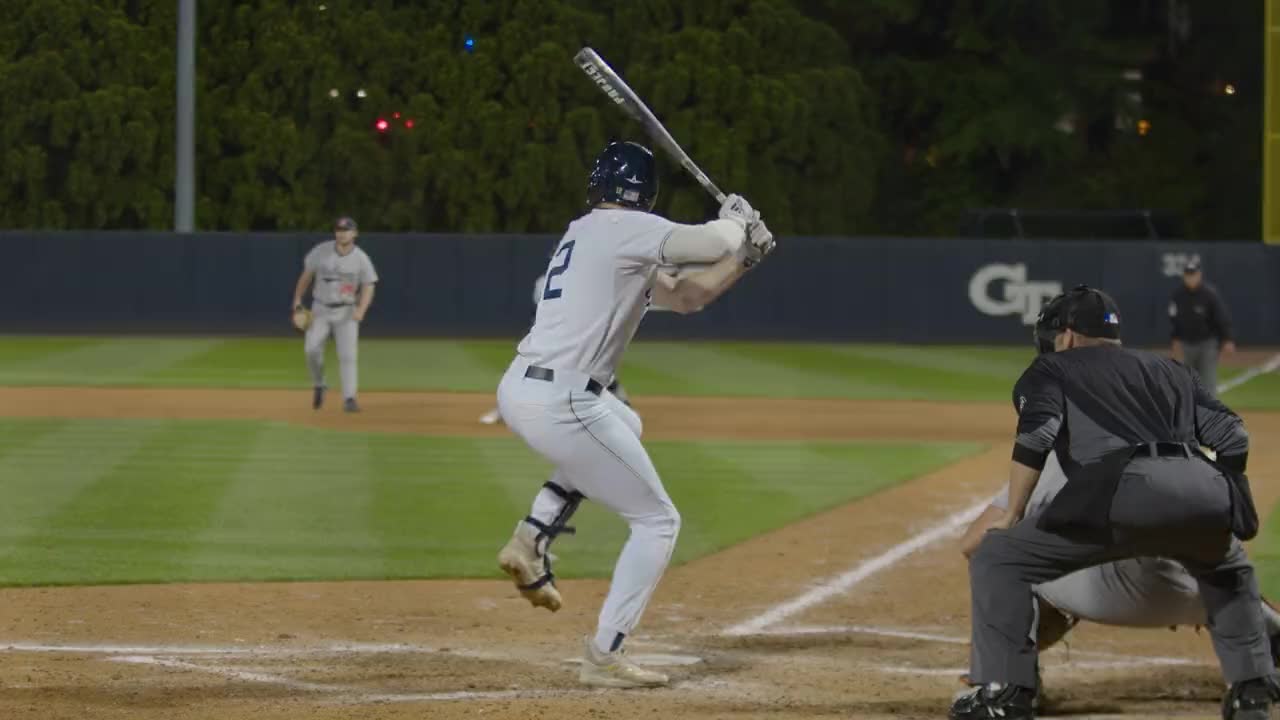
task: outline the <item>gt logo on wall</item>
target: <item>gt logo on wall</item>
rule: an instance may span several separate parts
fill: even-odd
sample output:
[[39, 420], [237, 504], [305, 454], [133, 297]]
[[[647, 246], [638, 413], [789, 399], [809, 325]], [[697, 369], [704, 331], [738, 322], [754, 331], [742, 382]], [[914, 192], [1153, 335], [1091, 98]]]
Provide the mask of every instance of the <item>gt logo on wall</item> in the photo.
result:
[[1201, 262], [1201, 256], [1197, 253], [1179, 253], [1172, 252], [1161, 255], [1161, 261], [1163, 274], [1167, 277], [1178, 277], [1182, 275], [1185, 268], [1190, 262]]
[[1062, 284], [1056, 281], [1027, 281], [1027, 266], [1021, 263], [1011, 264], [994, 263], [979, 268], [972, 277], [969, 284], [969, 298], [976, 309], [989, 316], [1019, 315], [1024, 325], [1033, 325], [1044, 302], [1062, 293]]

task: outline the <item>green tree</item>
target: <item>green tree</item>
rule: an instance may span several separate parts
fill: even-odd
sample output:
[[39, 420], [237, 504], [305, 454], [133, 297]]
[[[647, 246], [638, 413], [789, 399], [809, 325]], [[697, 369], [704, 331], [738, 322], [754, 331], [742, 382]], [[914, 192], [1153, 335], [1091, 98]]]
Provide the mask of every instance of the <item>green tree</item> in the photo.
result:
[[115, 0], [0, 0], [0, 15], [7, 19], [0, 27], [0, 97], [5, 98], [3, 118], [0, 122], [0, 158], [0, 227], [79, 228], [164, 227], [172, 221], [174, 27], [176, 23], [174, 3]]
[[[1089, 153], [1088, 126], [1100, 115], [1108, 115], [1126, 90], [1122, 70], [1143, 58], [1150, 44], [1107, 37], [1110, 3], [1105, 0], [1030, 3], [1017, 0], [871, 0], [861, 3], [815, 0], [804, 4], [810, 12], [840, 28], [879, 97], [880, 127], [893, 150], [882, 167], [877, 194], [877, 228], [890, 233], [953, 233], [967, 208], [1019, 203], [1047, 185], [1051, 195], [1058, 179]], [[1057, 196], [1053, 205], [1071, 204], [1071, 199]], [[1072, 122], [1078, 131], [1063, 131]]]
[[[615, 111], [570, 61], [580, 47], [593, 44], [634, 84], [687, 148], [727, 190], [745, 192], [766, 211], [779, 231], [835, 233], [856, 229], [868, 213], [880, 143], [874, 129], [870, 94], [835, 33], [782, 0], [743, 0], [705, 3], [647, 0], [610, 7], [586, 0], [370, 0], [366, 3], [252, 1], [199, 4], [197, 60], [197, 222], [208, 230], [321, 228], [335, 213], [353, 213], [374, 230], [555, 231], [582, 209], [585, 177], [590, 160], [610, 137], [643, 139], [639, 126]], [[7, 114], [2, 126], [6, 175], [0, 189], [0, 220], [15, 227], [166, 228], [171, 220], [175, 9], [172, 1], [0, 0], [16, 21], [0, 28], [0, 92], [31, 101]], [[712, 203], [665, 159], [660, 210], [686, 220], [704, 218]], [[378, 117], [392, 123], [384, 135], [372, 127]], [[462, 47], [468, 33], [476, 39], [473, 53]]]

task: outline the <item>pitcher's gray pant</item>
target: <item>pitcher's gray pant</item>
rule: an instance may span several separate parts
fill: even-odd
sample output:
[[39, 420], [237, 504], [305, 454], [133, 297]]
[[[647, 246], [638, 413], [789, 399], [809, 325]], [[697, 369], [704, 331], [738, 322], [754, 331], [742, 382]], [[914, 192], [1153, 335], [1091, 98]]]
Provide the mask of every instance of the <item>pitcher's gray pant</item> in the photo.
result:
[[314, 386], [325, 387], [324, 365], [325, 345], [330, 334], [334, 337], [340, 369], [341, 386], [344, 398], [356, 398], [358, 389], [357, 354], [359, 331], [359, 324], [353, 317], [354, 307], [347, 305], [337, 308], [329, 308], [318, 304], [313, 307], [313, 322], [306, 332], [304, 346], [307, 363]]
[[1195, 343], [1183, 343], [1183, 357], [1186, 365], [1193, 369], [1200, 377], [1204, 388], [1211, 394], [1216, 397], [1217, 381], [1217, 367], [1220, 349], [1218, 340], [1214, 338]]
[[1003, 683], [1035, 689], [1037, 652], [1034, 631], [1036, 621], [1031, 586], [1055, 580], [1073, 571], [1118, 559], [1161, 555], [1179, 560], [1197, 581], [1208, 618], [1208, 627], [1226, 680], [1233, 683], [1274, 673], [1255, 574], [1244, 552], [1226, 528], [1230, 504], [1226, 481], [1210, 464], [1198, 459], [1168, 458], [1138, 458], [1129, 465], [1117, 489], [1110, 518], [1113, 529], [1111, 542], [1084, 540], [1039, 530], [1032, 518], [1006, 531], [991, 531], [985, 536], [970, 563], [972, 610], [971, 680], [976, 684]]

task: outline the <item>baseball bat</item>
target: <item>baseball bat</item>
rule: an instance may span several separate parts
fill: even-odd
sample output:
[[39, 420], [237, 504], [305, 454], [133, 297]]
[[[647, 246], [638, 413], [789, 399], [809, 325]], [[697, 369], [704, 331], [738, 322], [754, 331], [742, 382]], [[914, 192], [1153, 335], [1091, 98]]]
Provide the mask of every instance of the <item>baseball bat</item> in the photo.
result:
[[681, 147], [641, 99], [599, 55], [594, 49], [587, 47], [580, 50], [574, 57], [576, 63], [606, 96], [624, 112], [642, 125], [647, 135], [673, 159], [677, 161], [698, 183], [720, 203], [724, 202], [726, 196]]

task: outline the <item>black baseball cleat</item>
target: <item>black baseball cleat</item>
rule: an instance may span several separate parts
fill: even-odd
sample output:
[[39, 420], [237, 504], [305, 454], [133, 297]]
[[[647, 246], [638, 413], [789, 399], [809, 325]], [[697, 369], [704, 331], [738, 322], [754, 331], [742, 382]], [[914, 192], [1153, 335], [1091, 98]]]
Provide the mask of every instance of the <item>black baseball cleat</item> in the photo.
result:
[[1221, 707], [1223, 720], [1270, 720], [1273, 703], [1280, 698], [1280, 684], [1274, 676], [1245, 681], [1231, 685]]
[[313, 394], [312, 405], [313, 409], [320, 409], [323, 404], [325, 392], [324, 386], [316, 386], [313, 390]]
[[960, 697], [952, 705], [948, 715], [949, 720], [1034, 720], [1035, 716], [1034, 703], [1036, 694], [1034, 690], [1015, 686], [992, 685], [974, 687], [971, 692]]
[[344, 411], [348, 413], [359, 413], [361, 410], [355, 398], [347, 398], [344, 402]]

